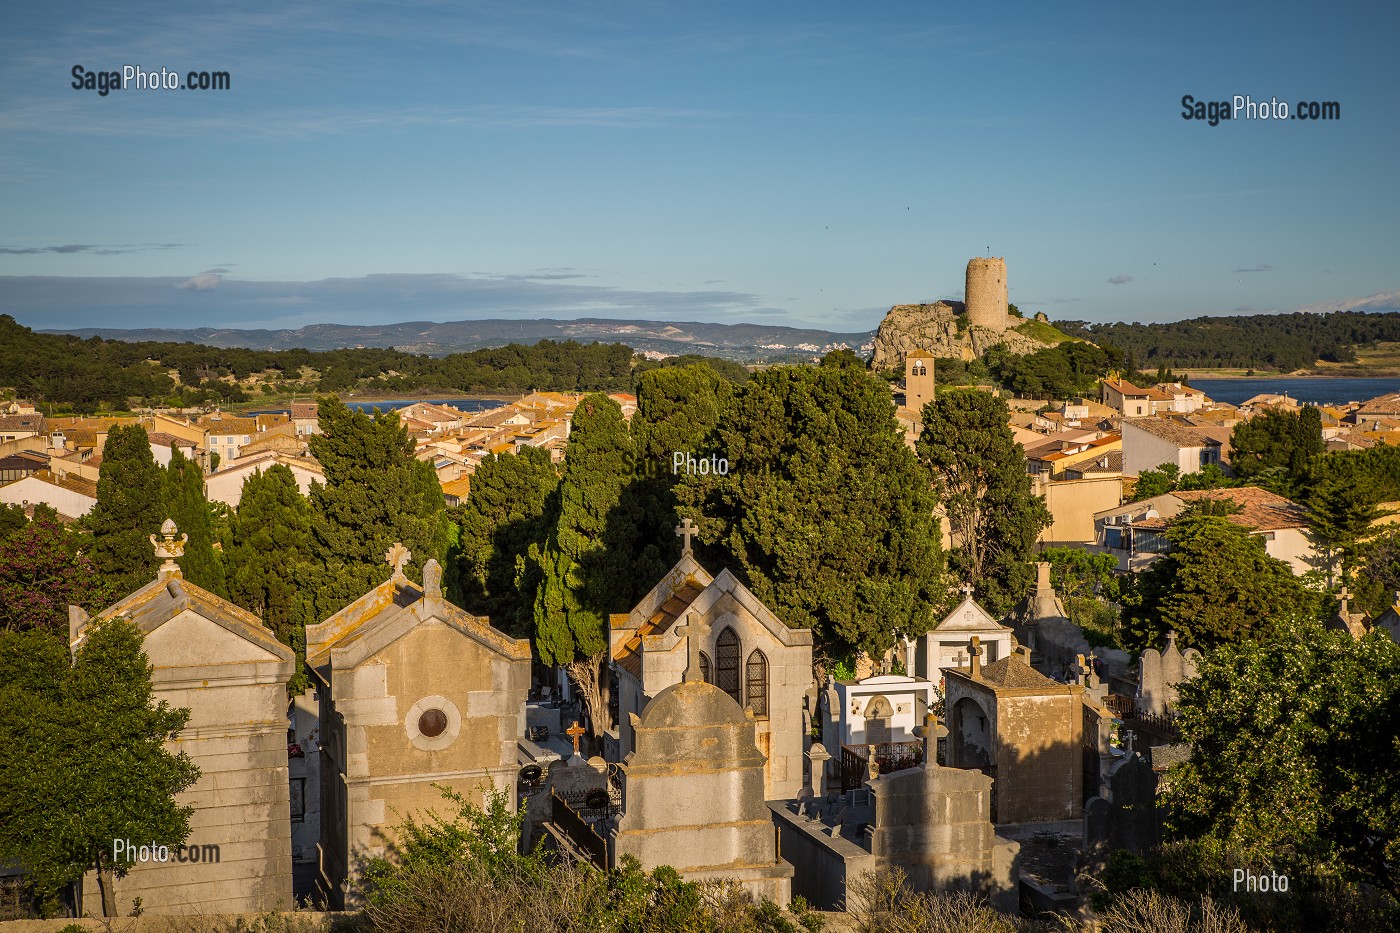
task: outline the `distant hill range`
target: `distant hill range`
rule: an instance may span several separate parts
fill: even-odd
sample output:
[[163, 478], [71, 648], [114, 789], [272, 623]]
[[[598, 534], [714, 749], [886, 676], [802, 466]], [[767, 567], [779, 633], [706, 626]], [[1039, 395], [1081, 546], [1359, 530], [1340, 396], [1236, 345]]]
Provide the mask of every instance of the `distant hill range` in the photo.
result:
[[514, 343], [531, 344], [541, 340], [623, 343], [637, 350], [671, 354], [701, 354], [745, 362], [781, 361], [806, 358], [846, 346], [860, 353], [870, 352], [874, 331], [851, 333], [746, 323], [730, 324], [589, 319], [565, 320], [539, 319], [517, 320], [489, 319], [440, 323], [422, 321], [383, 325], [315, 324], [292, 330], [194, 328], [190, 329], [162, 328], [133, 329], [95, 328], [39, 331], [135, 342], [190, 342], [213, 347], [276, 350], [301, 348], [315, 351], [354, 348], [394, 348], [403, 352], [439, 356]]

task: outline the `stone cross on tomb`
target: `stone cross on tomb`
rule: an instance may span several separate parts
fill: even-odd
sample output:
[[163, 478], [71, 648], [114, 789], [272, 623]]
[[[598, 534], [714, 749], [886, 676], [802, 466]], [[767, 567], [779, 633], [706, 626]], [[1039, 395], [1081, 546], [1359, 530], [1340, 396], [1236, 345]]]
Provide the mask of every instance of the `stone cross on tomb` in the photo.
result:
[[411, 553], [402, 543], [396, 542], [385, 555], [385, 559], [393, 569], [393, 576], [403, 576], [404, 567], [410, 562]]
[[687, 616], [686, 621], [675, 629], [678, 635], [687, 639], [687, 665], [684, 675], [684, 681], [690, 683], [703, 681], [700, 659], [700, 643], [707, 637], [710, 626], [693, 613]]
[[1353, 595], [1345, 584], [1337, 594], [1340, 602], [1340, 611], [1346, 614], [1349, 610], [1349, 601]]
[[966, 654], [960, 649], [954, 657], [955, 662], [960, 669], [968, 659]]
[[570, 728], [564, 732], [571, 737], [573, 745], [573, 752], [575, 757], [580, 756], [580, 738], [585, 734], [587, 730], [580, 726], [579, 722], [575, 720]]
[[970, 598], [974, 591], [974, 587], [969, 583], [964, 583], [960, 588], [961, 592], [964, 594], [965, 598]]
[[972, 677], [979, 678], [981, 671], [981, 660], [982, 648], [979, 636], [973, 635], [970, 640], [969, 645], [969, 672]]
[[683, 554], [688, 554], [692, 552], [691, 538], [698, 533], [698, 528], [688, 516], [675, 528], [675, 534], [683, 538]]

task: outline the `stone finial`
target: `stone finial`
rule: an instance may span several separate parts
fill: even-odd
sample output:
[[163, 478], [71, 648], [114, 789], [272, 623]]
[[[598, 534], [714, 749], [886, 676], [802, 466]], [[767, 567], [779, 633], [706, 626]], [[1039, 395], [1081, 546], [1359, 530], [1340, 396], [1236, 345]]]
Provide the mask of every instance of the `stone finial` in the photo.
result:
[[981, 655], [982, 649], [979, 635], [973, 635], [970, 640], [969, 645], [970, 668], [969, 671], [971, 677], [977, 680], [981, 675]]
[[173, 577], [182, 577], [182, 573], [175, 560], [183, 556], [188, 536], [182, 533], [178, 540], [174, 537], [178, 529], [172, 519], [167, 519], [161, 527], [161, 538], [151, 534], [150, 539], [156, 556], [164, 560], [158, 571], [158, 580]]
[[675, 528], [675, 534], [683, 539], [683, 555], [692, 554], [691, 538], [698, 533], [698, 528], [688, 516]]
[[879, 777], [880, 773], [880, 767], [876, 753], [876, 745], [868, 745], [867, 773], [867, 779], [872, 781]]
[[965, 583], [958, 589], [963, 593], [965, 598], [970, 598], [974, 591], [974, 587], [969, 583]]
[[411, 558], [411, 553], [401, 542], [396, 542], [385, 554], [386, 562], [391, 566], [394, 578], [404, 578], [404, 568], [409, 562]]
[[442, 567], [435, 559], [430, 559], [423, 565], [423, 594], [425, 599], [432, 599], [439, 600], [443, 598], [442, 583]]
[[704, 681], [700, 660], [700, 643], [708, 634], [710, 627], [695, 612], [686, 616], [686, 621], [674, 630], [687, 641], [687, 666], [683, 676], [686, 683], [695, 683]]
[[1041, 561], [1037, 563], [1037, 582], [1036, 587], [1038, 595], [1044, 593], [1052, 589], [1051, 578], [1051, 564], [1047, 561]]

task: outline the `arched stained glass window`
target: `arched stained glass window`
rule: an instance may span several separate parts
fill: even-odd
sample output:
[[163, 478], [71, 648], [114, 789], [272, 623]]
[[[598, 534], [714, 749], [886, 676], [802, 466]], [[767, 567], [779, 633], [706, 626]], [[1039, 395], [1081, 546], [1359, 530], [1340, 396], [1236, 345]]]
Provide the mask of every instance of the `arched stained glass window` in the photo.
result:
[[746, 663], [746, 685], [747, 707], [758, 717], [766, 717], [768, 713], [768, 663], [765, 655], [759, 650], [755, 649], [749, 656]]
[[710, 657], [702, 651], [698, 653], [702, 679], [707, 683], [713, 683], [713, 677]]
[[728, 694], [739, 704], [743, 706], [742, 687], [740, 679], [740, 668], [741, 648], [739, 638], [731, 627], [726, 627], [719, 635], [716, 641], [715, 676], [715, 685]]

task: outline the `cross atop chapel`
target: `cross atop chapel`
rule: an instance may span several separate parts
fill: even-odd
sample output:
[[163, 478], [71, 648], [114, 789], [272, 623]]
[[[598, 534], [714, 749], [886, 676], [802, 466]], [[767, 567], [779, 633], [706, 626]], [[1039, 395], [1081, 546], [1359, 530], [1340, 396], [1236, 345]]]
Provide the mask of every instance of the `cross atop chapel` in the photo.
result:
[[411, 557], [411, 553], [401, 542], [396, 542], [385, 555], [385, 559], [393, 569], [394, 576], [403, 576], [404, 569]]
[[683, 538], [683, 554], [689, 554], [692, 552], [691, 537], [698, 533], [698, 528], [688, 516], [675, 528], [675, 534]]

